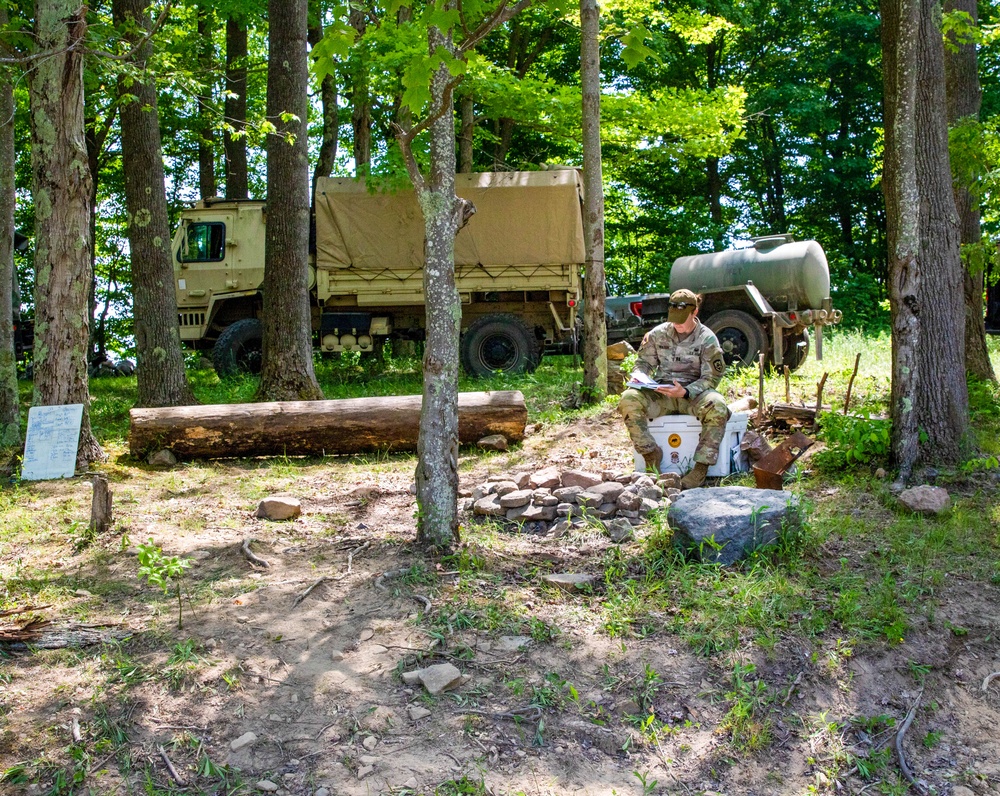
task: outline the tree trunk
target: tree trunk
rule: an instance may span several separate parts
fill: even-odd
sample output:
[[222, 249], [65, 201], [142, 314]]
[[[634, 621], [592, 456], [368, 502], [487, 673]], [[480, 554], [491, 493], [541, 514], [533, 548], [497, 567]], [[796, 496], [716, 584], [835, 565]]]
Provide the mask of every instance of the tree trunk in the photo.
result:
[[[952, 43], [953, 48], [945, 49], [945, 66], [948, 124], [954, 125], [962, 120], [979, 120], [982, 93], [978, 76], [978, 63], [976, 45]], [[984, 283], [984, 264], [986, 257], [967, 258], [964, 271], [965, 331], [966, 354], [965, 369], [980, 379], [997, 381], [986, 345], [983, 299]], [[985, 245], [980, 227], [980, 210], [978, 198], [974, 193], [975, 186], [962, 182], [962, 175], [958, 175], [953, 184], [954, 199], [959, 218], [961, 244], [982, 251]], [[945, 0], [945, 11], [964, 11], [978, 24], [977, 3], [973, 0]]]
[[[327, 177], [331, 175], [337, 156], [339, 117], [338, 116], [338, 96], [336, 82], [332, 73], [324, 76], [320, 88], [323, 124], [320, 150], [313, 176], [312, 195], [315, 196], [316, 181], [320, 177]], [[310, 46], [315, 46], [323, 39], [323, 30], [321, 21], [309, 26], [308, 39]]]
[[224, 144], [226, 163], [226, 199], [248, 199], [248, 171], [246, 138], [242, 135], [246, 127], [247, 105], [247, 61], [248, 47], [246, 26], [239, 18], [232, 16], [227, 19], [226, 38], [226, 84], [228, 91], [225, 101], [225, 114], [227, 125]]
[[215, 139], [212, 108], [213, 96], [213, 77], [215, 73], [212, 8], [199, 4], [197, 8], [197, 30], [199, 43], [198, 64], [203, 90], [197, 98], [198, 108], [199, 154], [199, 184], [202, 198], [210, 198], [217, 195], [214, 155]]
[[[196, 403], [187, 381], [180, 345], [167, 207], [156, 89], [153, 76], [144, 70], [153, 45], [148, 41], [135, 52], [135, 65], [141, 72], [141, 83], [122, 77], [119, 85], [122, 150], [133, 294], [133, 310], [137, 355], [137, 400], [139, 406], [172, 406]], [[112, 0], [115, 25], [122, 26], [134, 19], [133, 30], [124, 34], [125, 40], [134, 44], [142, 38], [139, 31], [151, 29], [147, 0]]]
[[307, 0], [270, 0], [267, 102], [267, 116], [277, 130], [267, 141], [268, 219], [265, 234], [265, 273], [263, 283], [263, 328], [261, 380], [257, 395], [259, 400], [315, 400], [323, 397], [314, 374], [312, 354], [312, 336], [308, 286], [309, 205], [307, 28]]
[[473, 153], [474, 131], [474, 101], [471, 95], [461, 97], [459, 105], [460, 112], [459, 162], [458, 167], [458, 173], [471, 173], [473, 169]]
[[34, 62], [29, 82], [34, 200], [36, 217], [35, 242], [35, 292], [34, 405], [84, 405], [77, 459], [78, 468], [105, 458], [90, 426], [87, 361], [89, 321], [88, 292], [92, 275], [90, 257], [92, 242], [89, 232], [90, 179], [84, 133], [83, 65], [84, 49], [81, 45], [86, 33], [86, 8], [71, 0], [35, 0], [36, 51], [48, 54]]
[[[152, 409], [135, 409], [130, 412], [129, 449], [136, 458], [166, 447], [179, 457], [214, 458], [268, 455], [316, 455], [349, 454], [382, 451], [412, 451], [417, 449], [422, 397], [417, 395], [316, 401], [245, 404]], [[523, 394], [516, 391], [460, 393], [457, 403], [457, 431], [460, 444], [472, 445], [485, 436], [499, 433], [514, 443], [523, 439], [527, 415]]]
[[600, 128], [600, 89], [599, 12], [596, 0], [580, 0], [581, 28], [581, 72], [584, 203], [585, 279], [583, 364], [584, 368], [583, 393], [586, 400], [593, 403], [603, 401], [607, 394], [607, 335], [605, 311], [604, 214]]
[[[20, 423], [13, 324], [14, 312], [14, 282], [16, 278], [13, 259], [14, 245], [15, 176], [14, 103], [13, 85], [7, 78], [7, 73], [0, 71], [0, 449], [18, 447], [22, 441]], [[6, 26], [8, 21], [6, 9], [0, 7], [0, 27]]]
[[[430, 127], [431, 170], [429, 180], [417, 189], [418, 200], [425, 220], [425, 262], [423, 282], [426, 300], [426, 338], [423, 362], [423, 404], [420, 419], [416, 481], [418, 509], [417, 541], [430, 547], [446, 549], [459, 540], [457, 505], [458, 482], [457, 465], [458, 443], [458, 355], [461, 319], [461, 306], [455, 280], [454, 238], [465, 222], [468, 205], [455, 194], [456, 145], [453, 102], [449, 87], [451, 76], [446, 67], [442, 65], [434, 74], [431, 84], [432, 108], [443, 111]], [[430, 28], [429, 43], [432, 53], [438, 46], [451, 47], [451, 41], [436, 28]]]
[[889, 288], [892, 313], [892, 452], [902, 480], [907, 481], [919, 460], [949, 462], [957, 460], [966, 431], [967, 417], [961, 275], [957, 226], [947, 155], [947, 133], [944, 115], [944, 81], [941, 36], [933, 21], [934, 0], [882, 0], [883, 71], [885, 86], [885, 162], [883, 183], [886, 205], [889, 260]]
[[923, 378], [918, 397], [918, 419], [922, 433], [920, 452], [924, 462], [957, 463], [968, 446], [968, 397], [965, 367], [965, 326], [964, 269], [961, 261], [959, 225], [954, 198], [948, 147], [943, 40], [938, 22], [940, 7], [937, 0], [921, 0], [920, 55], [918, 62], [916, 116], [917, 130], [916, 159], [920, 209], [921, 252], [924, 259], [920, 304], [923, 310], [919, 353]]
[[[355, 65], [351, 99], [353, 138], [353, 150], [356, 176], [365, 176], [370, 172], [371, 152], [371, 110], [369, 84], [369, 78], [367, 72], [367, 64], [360, 62]], [[357, 32], [358, 39], [365, 34], [367, 24], [364, 9], [352, 7], [349, 13], [349, 23]]]

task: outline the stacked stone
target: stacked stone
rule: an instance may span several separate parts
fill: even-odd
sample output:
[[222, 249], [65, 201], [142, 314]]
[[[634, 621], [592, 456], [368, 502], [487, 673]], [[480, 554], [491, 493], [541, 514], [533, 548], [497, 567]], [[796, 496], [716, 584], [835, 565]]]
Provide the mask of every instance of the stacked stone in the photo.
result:
[[522, 473], [481, 484], [475, 488], [467, 505], [475, 516], [496, 518], [521, 525], [532, 532], [543, 533], [562, 522], [572, 523], [595, 519], [607, 522], [613, 519], [626, 520], [633, 525], [641, 524], [651, 511], [669, 507], [671, 497], [679, 493], [679, 477], [669, 474], [660, 477], [659, 483], [644, 473], [599, 473], [582, 470], [561, 471], [554, 467], [531, 473]]

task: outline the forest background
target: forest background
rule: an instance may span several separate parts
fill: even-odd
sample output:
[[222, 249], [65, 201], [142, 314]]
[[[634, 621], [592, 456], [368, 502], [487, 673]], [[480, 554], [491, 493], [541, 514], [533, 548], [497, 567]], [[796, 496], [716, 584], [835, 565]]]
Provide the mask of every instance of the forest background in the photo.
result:
[[[786, 232], [821, 242], [831, 263], [834, 305], [844, 310], [845, 326], [873, 330], [888, 328], [885, 210], [880, 182], [882, 147], [882, 76], [877, 3], [769, 2], [690, 5], [667, 13], [651, 4], [623, 3], [602, 8], [603, 151], [606, 212], [606, 269], [609, 295], [665, 290], [671, 262], [678, 256], [725, 247], [748, 236]], [[202, 196], [239, 195], [242, 187], [232, 173], [233, 147], [246, 147], [246, 190], [251, 197], [265, 197], [267, 34], [265, 3], [176, 3], [155, 35], [149, 67], [156, 78], [171, 230], [183, 205]], [[489, 36], [471, 61], [455, 100], [460, 120], [460, 168], [473, 171], [540, 168], [580, 162], [580, 23], [574, 10], [532, 7]], [[311, 39], [329, 77], [311, 82], [309, 146], [315, 173], [374, 174], [391, 186], [406, 183], [393, 128], [402, 107], [398, 83], [388, 78], [400, 53], [376, 35], [330, 63], [321, 32], [339, 19], [361, 33], [375, 20], [371, 10], [311, 2]], [[93, 348], [126, 356], [133, 355], [130, 271], [121, 149], [116, 112], [122, 101], [116, 84], [124, 63], [93, 52], [86, 59], [87, 147], [95, 179]], [[998, 12], [994, 3], [981, 3], [979, 66], [983, 93], [981, 122], [971, 121], [952, 131], [953, 167], [974, 173], [981, 184], [984, 233], [994, 235], [1000, 226], [1000, 205], [994, 185], [1000, 150], [1000, 78], [991, 31]], [[24, 79], [15, 82], [17, 228], [30, 238], [33, 231], [27, 85]], [[93, 3], [87, 17], [94, 43], [115, 37], [107, 3]], [[16, 257], [24, 310], [31, 310], [31, 247]]]

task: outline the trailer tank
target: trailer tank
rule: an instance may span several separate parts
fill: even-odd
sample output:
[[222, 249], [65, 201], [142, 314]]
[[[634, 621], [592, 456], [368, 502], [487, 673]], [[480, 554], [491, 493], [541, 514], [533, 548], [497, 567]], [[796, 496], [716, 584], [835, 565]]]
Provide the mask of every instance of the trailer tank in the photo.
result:
[[828, 263], [822, 248], [816, 241], [786, 242], [786, 237], [761, 239], [748, 248], [681, 257], [674, 261], [670, 275], [670, 290], [687, 289], [699, 293], [741, 285], [754, 284], [775, 310], [783, 312], [790, 310], [821, 309], [830, 297], [830, 279]]

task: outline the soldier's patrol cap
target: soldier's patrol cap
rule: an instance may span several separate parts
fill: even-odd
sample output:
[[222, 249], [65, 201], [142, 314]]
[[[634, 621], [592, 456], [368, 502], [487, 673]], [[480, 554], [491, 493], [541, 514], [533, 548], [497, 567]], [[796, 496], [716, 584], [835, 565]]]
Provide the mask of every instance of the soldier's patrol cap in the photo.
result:
[[698, 296], [692, 291], [685, 289], [680, 289], [675, 291], [670, 295], [669, 302], [668, 321], [672, 323], [684, 323], [688, 318], [697, 308], [700, 302]]

